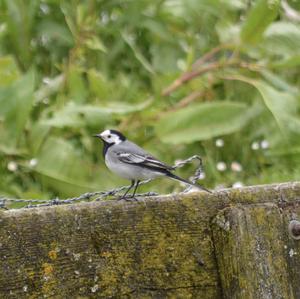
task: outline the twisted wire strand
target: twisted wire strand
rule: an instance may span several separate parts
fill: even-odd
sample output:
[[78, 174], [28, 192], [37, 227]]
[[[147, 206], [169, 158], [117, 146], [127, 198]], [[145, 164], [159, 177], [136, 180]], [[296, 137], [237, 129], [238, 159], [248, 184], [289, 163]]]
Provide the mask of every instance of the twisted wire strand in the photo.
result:
[[[106, 191], [87, 192], [77, 197], [72, 197], [64, 199], [55, 198], [53, 199], [22, 199], [3, 197], [0, 196], [0, 208], [4, 209], [8, 209], [7, 204], [10, 203], [27, 203], [27, 205], [21, 208], [32, 208], [49, 206], [65, 204], [70, 204], [76, 202], [84, 201], [93, 199], [95, 201], [105, 200], [108, 197], [112, 197], [129, 188], [129, 186], [122, 186], [117, 188]], [[171, 168], [175, 169], [180, 168], [193, 161], [198, 160], [199, 164], [195, 171], [194, 175], [190, 179], [192, 183], [196, 183], [196, 182], [200, 177], [203, 172], [202, 158], [198, 155], [195, 155], [184, 160], [179, 161]], [[155, 192], [148, 192], [146, 193], [140, 193], [135, 195], [136, 197], [151, 196], [155, 196], [159, 194]], [[182, 193], [188, 192], [194, 187], [189, 186], [182, 191]], [[144, 181], [140, 182], [140, 185], [146, 184], [154, 179], [149, 179]]]

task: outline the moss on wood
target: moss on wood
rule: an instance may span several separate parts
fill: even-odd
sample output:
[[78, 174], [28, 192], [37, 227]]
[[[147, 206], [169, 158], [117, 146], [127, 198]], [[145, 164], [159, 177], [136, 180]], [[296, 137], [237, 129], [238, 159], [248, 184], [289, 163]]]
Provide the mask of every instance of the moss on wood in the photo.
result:
[[[271, 250], [271, 243], [263, 243], [273, 238], [270, 221], [275, 219], [278, 212], [273, 205], [286, 204], [289, 208], [300, 195], [300, 183], [269, 186], [251, 187], [240, 190], [228, 190], [210, 195], [202, 192], [182, 195], [148, 198], [135, 202], [112, 201], [84, 203], [72, 205], [23, 210], [11, 210], [0, 213], [0, 298], [195, 298], [222, 298], [220, 278], [225, 289], [232, 284], [246, 285], [246, 276], [235, 280], [231, 277], [241, 265], [232, 258], [232, 264], [222, 260], [222, 245], [229, 259], [233, 252], [238, 252], [238, 245], [253, 247], [256, 239], [249, 233], [241, 234], [238, 228], [240, 224], [246, 229], [248, 216], [235, 217], [241, 212], [238, 205], [245, 206], [254, 203], [258, 205], [250, 218], [253, 228], [265, 250]], [[236, 228], [224, 233], [219, 227], [226, 226], [227, 213], [232, 214], [232, 219], [238, 219]], [[279, 269], [284, 269], [286, 274], [290, 261], [275, 260], [270, 273], [274, 273]], [[277, 239], [274, 254], [279, 257], [287, 252], [280, 247], [283, 243], [279, 233], [275, 233]], [[214, 245], [212, 234], [211, 220], [219, 213], [219, 225], [213, 225]], [[280, 214], [281, 224], [274, 225], [274, 230], [279, 230], [286, 217]], [[288, 272], [292, 280], [300, 276], [296, 269], [293, 273]], [[260, 209], [259, 205], [268, 202], [272, 205], [268, 209]], [[277, 280], [286, 291], [284, 275]], [[253, 254], [246, 247], [244, 255]], [[299, 289], [295, 288], [292, 294], [299, 294]], [[270, 215], [266, 219], [265, 211], [270, 211]], [[274, 256], [264, 255], [265, 260]], [[232, 207], [237, 214], [230, 212]], [[291, 243], [289, 248], [296, 245]], [[298, 266], [300, 261], [295, 259]]]
[[237, 298], [254, 299], [258, 298], [265, 299], [295, 299], [300, 298], [300, 289], [299, 285], [300, 275], [300, 259], [297, 254], [300, 253], [300, 243], [292, 239], [288, 233], [288, 224], [291, 219], [295, 218], [300, 219], [299, 196], [293, 201], [281, 201], [277, 203], [257, 203], [244, 205], [238, 204], [220, 211], [213, 221], [213, 238], [224, 298], [233, 299]]
[[145, 298], [159, 297], [164, 298], [172, 298], [175, 294], [180, 298], [220, 298], [220, 291], [207, 213], [203, 213], [205, 206], [205, 199], [203, 194], [186, 195], [182, 200], [175, 198], [153, 199], [130, 203], [124, 202], [87, 203], [70, 206], [61, 206], [49, 208], [5, 212], [1, 214], [0, 241], [1, 245], [0, 250], [2, 258], [0, 262], [1, 273], [0, 282], [0, 298], [9, 293], [14, 298], [38, 298], [42, 297], [71, 298], [81, 297], [94, 298], [116, 298], [120, 297]]

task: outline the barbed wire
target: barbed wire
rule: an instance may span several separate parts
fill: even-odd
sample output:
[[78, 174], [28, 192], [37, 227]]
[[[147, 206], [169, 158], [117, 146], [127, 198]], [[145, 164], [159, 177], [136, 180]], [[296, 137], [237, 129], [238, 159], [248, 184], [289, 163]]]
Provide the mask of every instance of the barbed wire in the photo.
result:
[[[5, 209], [9, 209], [8, 206], [9, 203], [22, 203], [27, 204], [20, 208], [32, 208], [49, 206], [65, 204], [70, 204], [76, 202], [86, 201], [91, 200], [98, 201], [107, 199], [108, 197], [112, 197], [117, 195], [121, 192], [129, 188], [129, 186], [122, 186], [117, 188], [106, 191], [89, 192], [79, 195], [81, 196], [62, 199], [57, 198], [51, 199], [22, 199], [3, 197], [0, 196], [0, 208]], [[177, 161], [172, 169], [180, 168], [193, 161], [197, 160], [199, 164], [198, 165], [193, 176], [190, 177], [190, 181], [195, 184], [197, 180], [202, 176], [203, 170], [202, 160], [199, 155], [195, 155], [184, 160]], [[139, 193], [135, 195], [135, 197], [154, 196], [159, 194], [155, 192], [148, 192], [146, 193]], [[188, 186], [180, 193], [186, 193], [190, 191], [194, 186]], [[154, 179], [147, 179], [149, 180], [142, 181], [139, 185], [147, 184]]]

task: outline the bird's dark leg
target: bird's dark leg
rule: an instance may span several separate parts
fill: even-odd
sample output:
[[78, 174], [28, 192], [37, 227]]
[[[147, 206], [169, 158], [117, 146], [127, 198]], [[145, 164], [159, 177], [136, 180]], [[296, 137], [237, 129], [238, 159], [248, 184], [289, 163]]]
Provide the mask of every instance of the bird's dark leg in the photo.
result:
[[134, 197], [136, 192], [139, 184], [140, 182], [140, 180], [137, 180], [136, 183], [132, 196], [133, 199]]
[[120, 199], [121, 199], [125, 198], [129, 191], [131, 190], [135, 183], [135, 180], [131, 180], [131, 185], [129, 187]]

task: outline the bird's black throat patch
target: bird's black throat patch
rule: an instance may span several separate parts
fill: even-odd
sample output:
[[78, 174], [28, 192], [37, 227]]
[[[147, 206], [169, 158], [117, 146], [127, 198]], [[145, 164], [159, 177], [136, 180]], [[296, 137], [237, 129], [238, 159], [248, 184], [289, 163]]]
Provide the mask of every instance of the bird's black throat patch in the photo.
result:
[[107, 152], [108, 149], [113, 145], [115, 144], [113, 143], [108, 143], [103, 140], [102, 139], [103, 143], [103, 148], [102, 155], [103, 153], [103, 157], [104, 159]]

